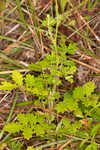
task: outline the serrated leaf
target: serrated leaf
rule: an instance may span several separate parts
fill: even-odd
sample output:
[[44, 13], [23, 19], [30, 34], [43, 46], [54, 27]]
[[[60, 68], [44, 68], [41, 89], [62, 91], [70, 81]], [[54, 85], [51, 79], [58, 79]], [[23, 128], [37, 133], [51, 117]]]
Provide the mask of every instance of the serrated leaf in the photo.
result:
[[70, 43], [67, 49], [68, 54], [75, 54], [76, 49], [77, 51], [76, 43]]
[[90, 113], [90, 114], [92, 117], [94, 119], [99, 122], [100, 122], [100, 108], [96, 108], [95, 110]]
[[16, 84], [9, 83], [11, 82], [3, 81], [1, 84], [3, 85], [0, 85], [0, 90], [3, 90], [10, 91], [18, 87], [17, 86]]
[[37, 120], [36, 116], [33, 115], [35, 114], [29, 113], [25, 114], [18, 114], [17, 117], [20, 124], [24, 126], [24, 127], [29, 125], [30, 126], [31, 124], [31, 128], [33, 124], [36, 124]]
[[90, 146], [89, 144], [85, 150], [98, 150], [98, 148], [97, 144], [93, 142], [92, 144], [91, 142]]
[[83, 87], [84, 94], [86, 94], [86, 96], [90, 96], [92, 93], [93, 91], [94, 93], [95, 85], [93, 82], [87, 82]]
[[58, 113], [64, 113], [67, 109], [67, 108], [64, 102], [58, 102], [60, 103], [56, 104], [55, 109]]
[[62, 119], [62, 123], [65, 124], [63, 125], [67, 127], [70, 126], [70, 120], [66, 119]]
[[24, 138], [28, 140], [31, 138], [32, 138], [32, 134], [34, 133], [32, 129], [33, 128], [27, 128], [29, 127], [25, 128], [24, 127], [23, 132]]
[[68, 66], [75, 66], [75, 63], [73, 61], [69, 60], [67, 60], [64, 64]]
[[45, 133], [45, 128], [44, 130], [43, 126], [37, 125], [34, 127], [35, 132], [37, 136], [42, 135]]
[[29, 150], [36, 150], [31, 146], [30, 146], [26, 149]]
[[41, 136], [49, 131], [53, 128], [55, 128], [55, 127], [52, 123], [50, 127], [45, 121], [45, 117], [44, 116], [39, 114], [40, 113], [31, 114], [33, 113], [28, 113], [26, 114], [18, 114], [18, 118], [17, 120], [18, 122], [16, 123], [12, 122], [14, 123], [10, 123], [5, 126], [5, 131], [11, 132], [14, 133], [19, 132], [21, 131], [24, 136], [25, 139], [29, 140], [32, 136], [32, 134], [35, 134]]
[[25, 83], [27, 88], [33, 88], [35, 82], [35, 78], [34, 75], [27, 74], [25, 78]]
[[23, 77], [21, 73], [16, 71], [13, 71], [12, 76], [13, 81], [15, 81], [15, 82], [18, 86], [22, 86], [23, 84]]
[[98, 99], [99, 97], [95, 95], [90, 96], [89, 98], [87, 97], [83, 97], [81, 100], [82, 102], [86, 107], [91, 106], [95, 107], [97, 105]]
[[56, 21], [52, 16], [48, 15], [47, 16], [46, 18], [43, 22], [42, 20], [42, 25], [47, 27], [48, 26], [54, 26], [56, 22]]
[[64, 102], [66, 105], [68, 110], [73, 111], [73, 110], [77, 110], [78, 109], [78, 105], [79, 104], [75, 103], [75, 101], [70, 93], [66, 92], [68, 93], [65, 93], [64, 98]]
[[4, 130], [9, 132], [14, 133], [19, 132], [21, 128], [21, 125], [19, 123], [15, 123], [14, 122], [10, 123], [6, 125], [5, 124]]
[[75, 88], [73, 92], [73, 98], [76, 99], [80, 99], [84, 97], [84, 92], [82, 87], [80, 86], [79, 86]]

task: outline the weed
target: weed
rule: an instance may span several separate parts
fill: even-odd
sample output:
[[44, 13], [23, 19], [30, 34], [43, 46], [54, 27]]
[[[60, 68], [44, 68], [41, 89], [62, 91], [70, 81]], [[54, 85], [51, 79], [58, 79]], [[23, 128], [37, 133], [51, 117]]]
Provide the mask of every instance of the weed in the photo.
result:
[[[62, 84], [61, 76], [65, 76], [71, 83], [72, 81], [73, 69], [71, 68], [75, 67], [73, 63], [68, 61], [64, 62], [60, 64], [57, 70], [56, 65], [55, 53], [52, 50], [51, 54], [48, 54], [45, 59], [41, 61], [36, 64], [35, 65], [39, 66], [43, 73], [37, 76], [36, 77], [30, 74], [28, 74], [24, 77], [18, 72], [14, 71], [12, 75], [12, 79], [16, 83], [4, 82], [0, 85], [0, 89], [3, 90], [12, 90], [16, 88], [20, 88], [20, 90], [24, 89], [24, 91], [25, 91], [32, 95], [35, 95], [39, 98], [34, 102], [34, 106], [44, 107], [44, 108], [48, 107], [50, 111], [56, 112], [57, 115], [63, 114], [63, 116], [66, 116], [66, 113], [70, 113], [75, 117], [80, 119], [73, 121], [71, 121], [68, 117], [64, 117], [58, 121], [57, 126], [53, 123], [56, 119], [55, 115], [51, 113], [50, 117], [48, 113], [39, 114], [39, 112], [23, 114], [18, 114], [17, 117], [17, 122], [7, 123], [9, 124], [5, 125], [4, 130], [12, 133], [16, 133], [20, 134], [20, 130], [21, 131], [24, 137], [28, 140], [34, 135], [47, 138], [49, 138], [50, 135], [55, 137], [55, 134], [60, 140], [68, 135], [65, 134], [72, 135], [70, 136], [82, 135], [82, 137], [85, 141], [83, 132], [86, 132], [87, 136], [85, 138], [90, 138], [89, 135], [91, 133], [92, 138], [93, 138], [97, 131], [99, 127], [95, 129], [92, 127], [92, 123], [90, 124], [91, 128], [90, 132], [84, 130], [84, 126], [87, 128], [89, 125], [89, 121], [94, 118], [92, 115], [92, 113], [97, 111], [100, 106], [99, 99], [98, 95], [93, 94], [95, 87], [94, 82], [90, 82], [86, 83], [82, 88], [81, 86], [77, 87], [72, 91], [68, 91], [64, 94], [64, 98], [58, 90], [57, 92], [57, 87]], [[96, 144], [91, 143], [90, 147], [96, 145]], [[70, 66], [70, 70], [66, 68]], [[60, 61], [61, 59], [59, 55]], [[62, 99], [62, 101], [59, 100]], [[48, 68], [49, 70], [46, 69]], [[59, 101], [58, 103], [56, 102]], [[80, 131], [81, 128], [81, 133]]]
[[[40, 35], [39, 31], [44, 32], [44, 27], [46, 35], [51, 42], [50, 48], [51, 48], [50, 52], [44, 56], [34, 64], [29, 64], [28, 67], [31, 72], [25, 75], [15, 70], [12, 74], [12, 81], [2, 81], [0, 86], [0, 90], [9, 91], [16, 90], [16, 96], [11, 112], [5, 125], [0, 135], [0, 140], [4, 133], [4, 131], [12, 133], [13, 136], [22, 135], [27, 141], [33, 138], [39, 138], [39, 140], [48, 140], [47, 144], [35, 147], [29, 146], [28, 145], [27, 150], [41, 150], [44, 148], [52, 146], [59, 146], [59, 144], [71, 141], [73, 145], [75, 142], [78, 149], [90, 150], [91, 149], [97, 150], [99, 146], [98, 138], [100, 125], [96, 124], [100, 119], [99, 117], [100, 113], [100, 103], [99, 96], [95, 94], [95, 90], [96, 86], [93, 82], [87, 82], [82, 86], [78, 86], [73, 89], [69, 90], [65, 87], [65, 83], [70, 83], [71, 85], [74, 81], [74, 75], [76, 71], [76, 67], [75, 63], [67, 58], [67, 54], [71, 55], [75, 54], [77, 48], [77, 44], [71, 41], [67, 47], [66, 45], [66, 41], [64, 36], [59, 36], [58, 29], [61, 22], [64, 23], [65, 19], [71, 14], [73, 10], [77, 10], [80, 6], [85, 4], [88, 1], [88, 12], [96, 5], [98, 1], [97, 1], [91, 6], [89, 0], [85, 0], [76, 8], [72, 9], [68, 12], [64, 12], [66, 5], [66, 0], [61, 0], [60, 2], [62, 14], [59, 14], [57, 0], [55, 0], [55, 19], [49, 13], [46, 17], [42, 22], [40, 27], [38, 30], [38, 21], [36, 17], [34, 17], [34, 7], [33, 9], [31, 1], [29, 9], [32, 13], [32, 16], [35, 23], [34, 25], [36, 29], [36, 34], [40, 41]], [[15, 106], [20, 106], [32, 104], [34, 109], [34, 114], [33, 112], [23, 113], [19, 113], [15, 121], [10, 122], [11, 117]], [[15, 103], [18, 97], [18, 91], [26, 93], [30, 96], [34, 96], [36, 99], [18, 104]], [[16, 22], [23, 25], [27, 28], [31, 29], [27, 23], [24, 16], [20, 1], [16, 0], [17, 5], [16, 8], [18, 7], [20, 14], [20, 21], [12, 20], [12, 22]], [[29, 44], [1, 35], [0, 38], [15, 42], [20, 42], [21, 45], [32, 48], [33, 47]], [[5, 55], [1, 53], [0, 57], [12, 64], [16, 65], [18, 67], [25, 68], [18, 63], [14, 61], [14, 62]], [[16, 150], [21, 149], [22, 145], [20, 142], [14, 142], [16, 141], [10, 143], [12, 149]], [[0, 146], [3, 148], [7, 145], [3, 142]], [[66, 148], [70, 149], [69, 145], [67, 144]], [[8, 21], [9, 19], [7, 16], [6, 18]], [[32, 74], [34, 70], [35, 74]]]

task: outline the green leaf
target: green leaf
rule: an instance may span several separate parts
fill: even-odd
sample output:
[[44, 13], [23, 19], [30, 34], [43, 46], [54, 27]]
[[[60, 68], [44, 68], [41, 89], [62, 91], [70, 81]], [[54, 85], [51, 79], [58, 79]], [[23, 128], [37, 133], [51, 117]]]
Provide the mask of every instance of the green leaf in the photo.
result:
[[44, 116], [39, 114], [40, 113], [31, 114], [33, 113], [29, 113], [25, 114], [18, 114], [18, 118], [16, 123], [14, 122], [10, 123], [5, 126], [5, 131], [11, 132], [14, 133], [18, 132], [19, 134], [20, 130], [24, 136], [25, 139], [29, 140], [32, 136], [32, 134], [36, 134], [37, 135], [42, 136], [48, 133], [51, 129], [55, 128], [55, 127], [52, 123], [50, 126], [46, 123], [45, 118]]
[[94, 142], [90, 144], [90, 146], [89, 144], [85, 150], [98, 150], [98, 147], [96, 143]]
[[33, 88], [34, 87], [35, 79], [34, 75], [27, 74], [25, 78], [26, 89], [27, 88]]
[[67, 1], [68, 0], [60, 0], [60, 3], [62, 11], [64, 11]]
[[19, 132], [21, 128], [21, 125], [19, 123], [15, 123], [14, 122], [10, 123], [9, 122], [6, 126], [5, 124], [4, 130], [9, 132], [14, 133]]
[[66, 119], [62, 119], [62, 123], [65, 124], [63, 125], [67, 127], [70, 126], [70, 120]]
[[37, 124], [34, 128], [35, 131], [37, 136], [42, 135], [45, 133], [45, 130], [42, 125], [41, 127], [40, 124], [38, 126]]
[[38, 64], [40, 63], [36, 64], [29, 64], [28, 67], [29, 69], [33, 69], [32, 70], [41, 72], [42, 71], [42, 67]]
[[42, 20], [42, 25], [48, 27], [46, 26], [51, 26], [51, 27], [55, 25], [56, 24], [56, 20], [54, 18], [48, 14], [45, 20], [43, 22]]
[[32, 134], [34, 133], [32, 129], [33, 128], [29, 128], [27, 127], [23, 129], [23, 134], [25, 139], [30, 140], [28, 139], [32, 138]]
[[99, 122], [100, 122], [100, 108], [99, 107], [95, 109], [94, 108], [94, 112], [93, 110], [90, 114], [92, 118]]
[[93, 138], [96, 134], [98, 130], [99, 128], [100, 130], [100, 124], [96, 125], [95, 125], [91, 131], [91, 136], [93, 136]]
[[0, 90], [3, 90], [10, 91], [18, 87], [17, 86], [16, 84], [9, 83], [11, 82], [4, 81], [0, 83], [3, 85], [0, 85]]
[[21, 51], [21, 48], [19, 47], [17, 47], [13, 49], [10, 51], [10, 54], [13, 54], [19, 51]]
[[40, 147], [38, 148], [35, 149], [37, 150], [42, 150], [42, 148]]
[[16, 71], [13, 71], [12, 76], [13, 81], [15, 81], [15, 82], [18, 86], [22, 86], [23, 84], [23, 77], [21, 73]]
[[82, 87], [80, 86], [79, 86], [75, 88], [73, 92], [73, 98], [77, 100], [83, 98], [84, 96], [84, 92]]
[[70, 93], [68, 93], [68, 92], [64, 94], [64, 103], [66, 104], [67, 108], [67, 110], [73, 111], [74, 110], [78, 110], [78, 105], [79, 104], [75, 103], [75, 101]]
[[93, 94], [91, 96], [87, 97], [83, 97], [81, 100], [83, 104], [87, 107], [90, 106], [95, 107], [97, 104], [99, 97], [97, 95]]
[[55, 109], [58, 113], [64, 113], [66, 110], [67, 112], [67, 108], [64, 102], [58, 102], [60, 103], [56, 104]]
[[29, 126], [27, 125], [31, 126], [29, 125], [33, 126], [31, 125], [36, 124], [37, 120], [35, 115], [31, 113], [26, 113], [28, 114], [18, 114], [17, 117], [20, 124], [24, 126], [22, 127]]
[[73, 61], [69, 60], [67, 60], [64, 64], [64, 65], [71, 66], [75, 66], [75, 63]]
[[30, 146], [26, 149], [29, 150], [36, 150], [31, 146]]
[[75, 54], [76, 49], [77, 51], [76, 43], [70, 43], [67, 49], [67, 53], [70, 54]]
[[24, 146], [20, 143], [22, 142], [17, 141], [19, 142], [12, 141], [14, 142], [11, 142], [11, 146], [12, 150], [21, 150], [21, 147]]
[[26, 149], [29, 150], [42, 150], [42, 148], [41, 147], [37, 148], [34, 149], [32, 146], [30, 146]]
[[86, 94], [86, 96], [90, 96], [92, 93], [93, 91], [94, 93], [95, 85], [93, 82], [87, 82], [83, 87], [84, 94]]

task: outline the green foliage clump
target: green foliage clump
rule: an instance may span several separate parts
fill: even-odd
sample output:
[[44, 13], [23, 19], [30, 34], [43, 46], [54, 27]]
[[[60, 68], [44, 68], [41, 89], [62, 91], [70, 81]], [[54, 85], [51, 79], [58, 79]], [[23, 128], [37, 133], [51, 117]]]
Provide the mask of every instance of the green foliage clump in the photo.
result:
[[[99, 96], [94, 93], [95, 88], [95, 84], [92, 82], [87, 82], [85, 85], [76, 87], [69, 91], [66, 87], [63, 94], [60, 90], [65, 86], [64, 83], [65, 82], [72, 84], [74, 80], [73, 79], [74, 74], [76, 71], [76, 67], [74, 61], [68, 60], [66, 54], [74, 54], [77, 49], [76, 43], [70, 43], [69, 46], [66, 46], [64, 38], [61, 38], [58, 46], [56, 42], [57, 38], [57, 31], [59, 24], [61, 20], [60, 15], [57, 16], [56, 21], [52, 17], [48, 15], [45, 21], [43, 21], [42, 26], [47, 26], [48, 30], [48, 34], [52, 42], [52, 51], [46, 55], [44, 59], [39, 61], [35, 64], [31, 64], [28, 66], [32, 71], [36, 71], [34, 75], [29, 73], [25, 76], [15, 70], [12, 74], [12, 82], [5, 81], [0, 84], [0, 90], [10, 91], [14, 89], [18, 89], [22, 92], [26, 92], [27, 94], [35, 96], [36, 98], [32, 104], [37, 108], [34, 113], [18, 114], [16, 122], [12, 122], [5, 125], [4, 130], [10, 132], [14, 134], [22, 134], [25, 139], [29, 140], [34, 135], [43, 139], [44, 137], [51, 140], [51, 136], [56, 139], [61, 140], [65, 139], [67, 135], [70, 136], [76, 136], [76, 139], [82, 135], [83, 141], [80, 146], [81, 148], [84, 144], [86, 150], [93, 149], [97, 150], [97, 145], [94, 139], [100, 126], [93, 127], [92, 122], [95, 120], [100, 120], [99, 115], [100, 117], [100, 105]], [[59, 18], [56, 29], [56, 33], [54, 36], [54, 29], [53, 27]], [[38, 105], [43, 111], [41, 114], [38, 110]], [[86, 146], [84, 143], [89, 140], [90, 145]], [[62, 5], [62, 10], [63, 12], [66, 4], [64, 1], [64, 5]], [[28, 147], [28, 150], [33, 150], [33, 147]], [[38, 148], [39, 150], [42, 148]], [[61, 3], [62, 4], [62, 0]]]
[[21, 87], [23, 84], [23, 78], [22, 74], [18, 73], [20, 72], [14, 71], [12, 74], [12, 80], [16, 83], [12, 83], [5, 81], [3, 81], [0, 86], [0, 90], [3, 90], [10, 91], [17, 88], [17, 87]]
[[[46, 136], [50, 136], [52, 130], [53, 132], [53, 136], [58, 135], [59, 138], [63, 137], [66, 133], [70, 135], [77, 135], [81, 134], [80, 129], [84, 131], [83, 126], [83, 122], [79, 120], [84, 120], [84, 118], [92, 117], [94, 111], [98, 110], [98, 109], [100, 105], [99, 101], [99, 97], [95, 94], [94, 95], [95, 84], [92, 82], [87, 82], [85, 85], [76, 87], [73, 91], [68, 91], [62, 96], [60, 92], [56, 90], [57, 86], [62, 85], [62, 82], [60, 78], [58, 79], [59, 76], [54, 75], [54, 73], [50, 72], [52, 74], [45, 73], [45, 69], [44, 71], [44, 75], [43, 73], [38, 76], [30, 75], [32, 74], [27, 74], [26, 77], [22, 77], [22, 73], [18, 76], [21, 78], [20, 83], [17, 79], [17, 84], [15, 79], [13, 78], [15, 82], [16, 83], [11, 83], [17, 86], [16, 87], [21, 89], [21, 85], [24, 89], [24, 90], [30, 94], [39, 96], [38, 97], [38, 98], [34, 103], [35, 107], [37, 105], [44, 107], [48, 106], [52, 110], [56, 111], [57, 115], [62, 114], [66, 115], [66, 113], [70, 113], [75, 117], [79, 117], [80, 119], [78, 120], [72, 121], [67, 117], [68, 118], [65, 117], [59, 121], [58, 122], [56, 127], [54, 123], [53, 122], [56, 118], [54, 114], [53, 113], [50, 117], [47, 112], [43, 115], [42, 113], [42, 115], [37, 112], [34, 113], [20, 114], [17, 115], [17, 121], [15, 122], [9, 123], [5, 126], [4, 130], [12, 133], [22, 133], [25, 139], [29, 140], [34, 135], [42, 137], [45, 135], [46, 138]], [[93, 136], [96, 134], [98, 127], [95, 129], [91, 126], [92, 131], [91, 132], [91, 136]], [[57, 83], [53, 80], [55, 80], [55, 76], [59, 82]], [[16, 73], [17, 72], [13, 72], [13, 75], [15, 78], [14, 73]], [[5, 82], [9, 84], [11, 82]], [[56, 103], [56, 100], [60, 101]], [[3, 86], [2, 84], [1, 87]], [[62, 99], [61, 101], [59, 100]]]
[[13, 122], [6, 125], [5, 124], [5, 129], [4, 127], [5, 131], [7, 131], [13, 133], [19, 132], [22, 131], [22, 133], [25, 139], [29, 140], [32, 136], [34, 134], [36, 134], [38, 136], [42, 136], [47, 133], [49, 133], [49, 132], [53, 127], [53, 125], [51, 126], [48, 125], [45, 120], [45, 116], [43, 116], [38, 113], [32, 114], [33, 113], [28, 113], [26, 114], [18, 114], [17, 117], [17, 122]]
[[11, 91], [12, 90], [17, 88], [17, 85], [15, 84], [9, 83], [11, 82], [4, 81], [2, 83], [1, 81], [0, 90], [1, 90]]
[[76, 135], [76, 134], [78, 130], [79, 128], [80, 130], [81, 124], [79, 121], [75, 121], [73, 124], [69, 119], [65, 118], [61, 120], [57, 126], [56, 131], [59, 136], [62, 136], [67, 133], [67, 134], [72, 135]]
[[[71, 91], [69, 91], [65, 92], [63, 96], [59, 90], [59, 86], [63, 86], [62, 77], [72, 83], [73, 81], [73, 75], [76, 70], [75, 65], [72, 61], [68, 60], [67, 61], [65, 56], [63, 60], [62, 58], [62, 54], [64, 57], [65, 53], [59, 50], [59, 56], [57, 57], [56, 58], [56, 54], [53, 50], [50, 55], [48, 53], [45, 59], [40, 61], [33, 65], [29, 65], [29, 67], [38, 71], [39, 71], [39, 74], [35, 76], [35, 75], [28, 74], [24, 77], [21, 73], [14, 71], [12, 75], [12, 78], [13, 82], [6, 82], [8, 81], [3, 82], [0, 86], [0, 90], [12, 90], [18, 88], [23, 92], [23, 90], [31, 95], [37, 95], [37, 99], [32, 103], [36, 106], [47, 108], [56, 113], [50, 113], [50, 116], [46, 111], [44, 114], [40, 114], [36, 111], [33, 115], [33, 113], [19, 114], [17, 116], [17, 120], [16, 122], [12, 122], [5, 125], [4, 130], [12, 133], [16, 134], [14, 133], [21, 134], [21, 132], [25, 139], [29, 140], [33, 135], [42, 137], [43, 138], [44, 136], [49, 138], [51, 134], [55, 137], [55, 135], [58, 136], [58, 139], [62, 139], [67, 132], [68, 135], [72, 135], [77, 136], [81, 135], [82, 131], [84, 132], [84, 119], [88, 118], [89, 120], [88, 116], [93, 119], [97, 119], [95, 114], [100, 112], [98, 110], [100, 106], [99, 97], [94, 92], [95, 88], [95, 84], [92, 82], [87, 82], [85, 85], [76, 87], [76, 88]], [[91, 129], [89, 133], [85, 131], [87, 135], [91, 134], [91, 138], [95, 136], [99, 128], [100, 127], [94, 128], [90, 122], [91, 125], [89, 125]], [[66, 116], [59, 120], [57, 121], [56, 125], [53, 123], [57, 120], [55, 114]], [[67, 114], [71, 115], [75, 118], [79, 118], [79, 120], [74, 119], [76, 120], [72, 121], [68, 116], [67, 118]], [[94, 143], [92, 143], [86, 148], [88, 149], [91, 147], [96, 147]], [[83, 136], [82, 134], [83, 138], [84, 140], [84, 134]], [[88, 140], [86, 135], [86, 140]]]
[[92, 82], [87, 82], [83, 87], [81, 86], [76, 87], [72, 92], [68, 92], [64, 94], [64, 98], [63, 101], [59, 102], [56, 106], [55, 109], [56, 109], [58, 113], [63, 113], [67, 111], [74, 112], [72, 113], [76, 116], [82, 117], [83, 119], [84, 115], [88, 114], [90, 115], [92, 111], [91, 110], [98, 107], [99, 97], [97, 95], [93, 94], [95, 88], [95, 84]]

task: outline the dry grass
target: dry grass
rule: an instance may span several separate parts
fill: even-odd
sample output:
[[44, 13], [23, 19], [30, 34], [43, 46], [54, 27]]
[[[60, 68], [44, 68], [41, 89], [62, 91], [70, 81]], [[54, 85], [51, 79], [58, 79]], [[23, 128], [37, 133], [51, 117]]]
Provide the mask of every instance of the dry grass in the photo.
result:
[[[47, 30], [41, 28], [41, 22], [45, 19], [47, 14], [51, 14], [55, 18], [55, 5], [53, 0], [21, 0], [22, 1], [16, 0], [17, 1], [8, 0], [6, 1], [0, 0], [0, 81], [6, 80], [10, 80], [10, 73], [14, 70], [18, 70], [25, 74], [30, 71], [27, 66], [31, 63], [34, 63], [39, 60], [44, 58], [47, 53], [51, 51], [51, 42], [46, 34]], [[61, 35], [65, 36], [66, 44], [69, 44], [70, 41], [73, 41], [77, 43], [78, 49], [76, 53], [73, 57], [68, 55], [68, 58], [76, 62], [77, 66], [77, 72], [75, 76], [75, 81], [73, 87], [77, 85], [81, 85], [87, 81], [94, 81], [97, 87], [97, 91], [100, 92], [100, 4], [98, 0], [96, 4], [94, 0], [90, 2], [82, 0], [69, 0], [67, 3], [64, 11], [61, 10], [60, 0], [58, 0], [59, 13], [64, 17], [59, 27], [58, 42]], [[16, 91], [11, 92], [6, 92], [0, 91], [0, 129], [2, 129], [6, 122], [13, 100]], [[20, 110], [19, 106], [15, 108], [13, 115], [11, 119], [14, 120], [18, 112], [27, 112], [30, 106], [23, 106]], [[22, 142], [25, 146], [34, 143], [33, 145], [42, 145], [43, 141], [36, 140], [39, 142], [29, 141], [23, 141], [22, 137], [16, 139]], [[19, 102], [27, 101], [28, 97], [27, 93], [19, 93]], [[59, 149], [59, 150], [63, 149], [65, 145], [63, 144]], [[70, 144], [71, 140], [69, 140], [66, 144]], [[5, 133], [2, 139], [7, 136]], [[9, 149], [6, 145], [5, 149]], [[51, 148], [52, 150], [56, 149], [55, 148]], [[84, 4], [81, 6], [82, 2]]]

